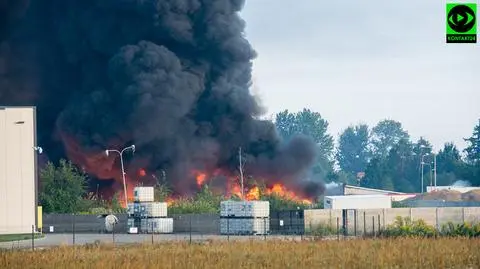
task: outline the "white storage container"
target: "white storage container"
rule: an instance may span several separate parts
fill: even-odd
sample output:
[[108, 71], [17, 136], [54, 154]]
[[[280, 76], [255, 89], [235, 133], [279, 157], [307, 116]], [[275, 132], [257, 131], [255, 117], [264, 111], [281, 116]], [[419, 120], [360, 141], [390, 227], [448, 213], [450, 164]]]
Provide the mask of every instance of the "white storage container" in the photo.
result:
[[153, 202], [154, 200], [154, 188], [152, 187], [135, 187], [134, 190], [134, 200], [137, 202]]
[[148, 219], [145, 218], [140, 220], [140, 232], [145, 233], [146, 233], [150, 232], [150, 228], [149, 226]]
[[127, 214], [129, 215], [133, 215], [134, 213], [134, 204], [132, 203], [128, 203], [127, 206]]
[[374, 209], [391, 208], [391, 197], [387, 195], [348, 195], [344, 196], [324, 196], [324, 208], [327, 209]]
[[127, 228], [130, 228], [135, 227], [135, 220], [133, 218], [129, 218], [128, 220], [127, 218]]
[[142, 212], [145, 210], [143, 204], [139, 203], [134, 203], [133, 206], [133, 211], [132, 215], [137, 216], [135, 217], [140, 217]]
[[220, 233], [222, 234], [243, 235], [247, 234], [254, 235], [261, 235], [269, 233], [269, 226], [270, 222], [269, 218], [220, 218]]
[[163, 202], [156, 202], [152, 203], [142, 203], [140, 207], [141, 209], [141, 216], [144, 217], [166, 217], [167, 215], [167, 203]]
[[148, 227], [149, 225], [147, 232], [160, 233], [173, 233], [173, 218], [149, 218], [148, 221]]
[[263, 218], [265, 217], [269, 217], [269, 201], [234, 201], [228, 200], [230, 201], [221, 201], [221, 210], [220, 215], [223, 217], [259, 217]]

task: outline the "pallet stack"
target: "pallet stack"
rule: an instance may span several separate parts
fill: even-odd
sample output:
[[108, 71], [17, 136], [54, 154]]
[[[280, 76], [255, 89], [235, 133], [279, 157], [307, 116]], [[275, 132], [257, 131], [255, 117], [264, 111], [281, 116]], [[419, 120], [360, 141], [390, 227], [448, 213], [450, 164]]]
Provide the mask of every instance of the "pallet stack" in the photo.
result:
[[220, 224], [220, 234], [239, 235], [260, 235], [269, 234], [270, 230], [270, 221], [269, 217], [270, 213], [268, 201], [230, 201], [221, 201]]
[[127, 214], [128, 212], [128, 221], [127, 225], [129, 233], [173, 233], [173, 218], [167, 218], [167, 203], [163, 202], [154, 202], [154, 187], [135, 187], [134, 192], [134, 202], [128, 204]]

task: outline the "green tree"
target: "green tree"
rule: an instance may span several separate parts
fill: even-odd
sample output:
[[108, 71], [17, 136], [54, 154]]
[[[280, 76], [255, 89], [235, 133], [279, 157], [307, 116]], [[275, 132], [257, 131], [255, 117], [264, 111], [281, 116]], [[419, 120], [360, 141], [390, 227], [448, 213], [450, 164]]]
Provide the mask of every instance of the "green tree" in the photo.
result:
[[469, 145], [465, 148], [465, 152], [467, 153], [467, 159], [468, 163], [478, 166], [480, 165], [480, 119], [478, 123], [474, 128], [473, 133], [471, 137], [464, 139], [467, 143]]
[[390, 151], [386, 160], [385, 161], [388, 168], [388, 176], [392, 182], [395, 191], [410, 192], [415, 191], [416, 182], [418, 182], [417, 172], [416, 165], [416, 154], [413, 152], [414, 146], [411, 142], [405, 139], [401, 139]]
[[[424, 164], [423, 166], [424, 180], [424, 187], [433, 183], [433, 157], [432, 146], [430, 142], [423, 137], [420, 137], [418, 141], [414, 145], [413, 151], [416, 160], [416, 164], [418, 172], [418, 178], [421, 178], [422, 170], [422, 160]], [[421, 183], [420, 185], [420, 192], [421, 190]]]
[[362, 124], [355, 126], [350, 126], [342, 132], [339, 138], [339, 144], [338, 149], [336, 155], [336, 159], [340, 168], [345, 172], [350, 174], [354, 176], [359, 172], [364, 172], [368, 162], [370, 156], [368, 147], [370, 138], [369, 135], [369, 130], [368, 126], [364, 124]]
[[455, 181], [464, 179], [462, 177], [463, 170], [465, 167], [465, 163], [462, 161], [460, 153], [456, 146], [452, 143], [446, 143], [443, 148], [439, 152], [436, 157], [437, 163], [437, 185], [452, 185]]
[[409, 192], [419, 191], [420, 189], [417, 165], [418, 161], [418, 157], [413, 151], [415, 145], [406, 139], [401, 139], [389, 152], [386, 158], [377, 157], [372, 160], [367, 167], [366, 171], [366, 175], [362, 185], [369, 187], [396, 191]]
[[467, 163], [463, 171], [465, 178], [469, 179], [470, 182], [475, 185], [480, 185], [480, 119], [478, 123], [474, 128], [472, 136], [470, 138], [466, 138], [465, 140], [468, 146], [466, 147], [465, 151], [467, 155], [466, 158]]
[[[385, 161], [379, 158], [373, 158], [368, 165], [365, 172], [365, 177], [362, 181], [362, 186], [373, 188], [383, 189], [385, 185], [391, 185], [390, 182], [385, 182], [386, 176], [388, 176], [388, 170], [387, 172]], [[392, 186], [387, 186], [390, 187]]]
[[401, 123], [397, 121], [385, 119], [379, 122], [372, 130], [371, 145], [372, 143], [372, 150], [375, 157], [385, 158], [393, 147], [402, 139], [409, 140], [409, 134], [403, 128]]
[[280, 135], [284, 140], [288, 140], [299, 134], [305, 135], [311, 137], [317, 145], [318, 154], [317, 159], [313, 168], [313, 173], [322, 177], [325, 178], [328, 173], [332, 170], [333, 164], [333, 159], [332, 161], [334, 142], [333, 137], [327, 132], [328, 126], [328, 122], [324, 119], [322, 117], [320, 113], [312, 111], [308, 109], [304, 109], [301, 111], [296, 113], [292, 113], [287, 110], [285, 110], [277, 114], [275, 118], [275, 125]]
[[77, 211], [83, 197], [86, 193], [86, 176], [75, 167], [72, 163], [62, 159], [57, 167], [53, 163], [49, 162], [40, 174], [41, 183], [40, 194], [40, 201], [43, 207], [44, 212], [49, 213], [53, 212], [60, 213], [72, 213]]
[[165, 202], [172, 192], [170, 188], [165, 184], [157, 184], [154, 189], [155, 189], [154, 196], [155, 201], [160, 202]]

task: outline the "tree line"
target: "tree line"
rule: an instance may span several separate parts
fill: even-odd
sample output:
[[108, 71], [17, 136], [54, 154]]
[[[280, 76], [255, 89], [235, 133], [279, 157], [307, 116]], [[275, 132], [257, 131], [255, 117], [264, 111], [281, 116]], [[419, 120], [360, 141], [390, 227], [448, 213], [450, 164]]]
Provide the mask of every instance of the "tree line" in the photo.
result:
[[421, 192], [422, 188], [420, 180], [423, 166], [424, 180], [424, 186], [430, 185], [434, 179], [434, 161], [436, 157], [437, 185], [450, 185], [460, 180], [469, 182], [474, 185], [480, 185], [480, 121], [473, 129], [471, 137], [465, 139], [467, 147], [462, 153], [453, 142], [446, 142], [441, 150], [435, 151], [429, 141], [423, 137], [413, 142], [408, 132], [400, 122], [390, 119], [382, 120], [372, 127], [365, 124], [360, 124], [349, 126], [340, 133], [336, 147], [334, 137], [328, 133], [328, 123], [319, 113], [306, 109], [298, 112], [293, 113], [286, 110], [276, 114], [275, 123], [280, 135], [287, 140], [297, 134], [302, 134], [311, 137], [318, 146], [318, 157], [310, 175], [313, 180], [322, 180], [328, 182], [335, 182], [352, 184], [369, 187], [404, 192]]

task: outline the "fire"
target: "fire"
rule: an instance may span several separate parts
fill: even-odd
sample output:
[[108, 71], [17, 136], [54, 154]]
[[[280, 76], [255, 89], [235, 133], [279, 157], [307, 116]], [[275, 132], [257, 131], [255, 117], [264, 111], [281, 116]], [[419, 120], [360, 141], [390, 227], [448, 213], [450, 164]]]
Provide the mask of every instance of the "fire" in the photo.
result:
[[196, 177], [196, 181], [198, 186], [200, 187], [205, 183], [206, 179], [206, 174], [204, 173], [199, 173]]
[[[70, 159], [75, 163], [81, 165], [82, 169], [89, 174], [93, 174], [99, 179], [113, 179], [117, 182], [112, 193], [118, 193], [118, 199], [120, 204], [124, 207], [126, 207], [124, 195], [123, 180], [122, 174], [116, 162], [116, 156], [107, 156], [102, 152], [85, 152], [73, 138], [61, 132], [61, 136], [65, 144], [67, 153]], [[270, 187], [266, 188], [263, 192], [268, 195], [275, 195], [298, 202], [302, 202], [306, 204], [311, 204], [312, 202], [290, 190], [280, 183], [276, 183]], [[125, 180], [127, 187], [127, 192], [128, 202], [133, 202], [133, 190], [136, 184], [135, 182], [140, 181], [140, 178], [146, 178], [148, 172], [143, 168], [141, 168], [134, 173], [125, 175]], [[211, 176], [217, 176], [223, 172], [219, 169], [209, 173], [202, 171], [194, 170], [191, 175], [195, 178], [197, 186], [201, 188], [205, 184], [209, 181]], [[242, 190], [238, 181], [238, 178], [230, 177], [227, 183], [225, 197], [228, 198], [234, 195], [242, 198]], [[243, 191], [245, 200], [260, 200], [262, 191], [258, 186], [249, 186], [247, 185]], [[175, 198], [169, 198], [165, 201], [170, 205], [175, 202]]]
[[246, 193], [245, 198], [247, 200], [259, 200], [260, 198], [260, 189], [256, 186], [252, 188]]
[[287, 190], [287, 188], [283, 185], [279, 183], [275, 184], [270, 188], [266, 190], [266, 194], [271, 195], [273, 194], [281, 197], [289, 199], [294, 201], [301, 202], [306, 204], [310, 204], [313, 202], [310, 200], [301, 198], [294, 193], [294, 192]]
[[172, 205], [175, 201], [176, 200], [171, 197], [168, 197], [165, 202], [166, 202], [168, 206]]

